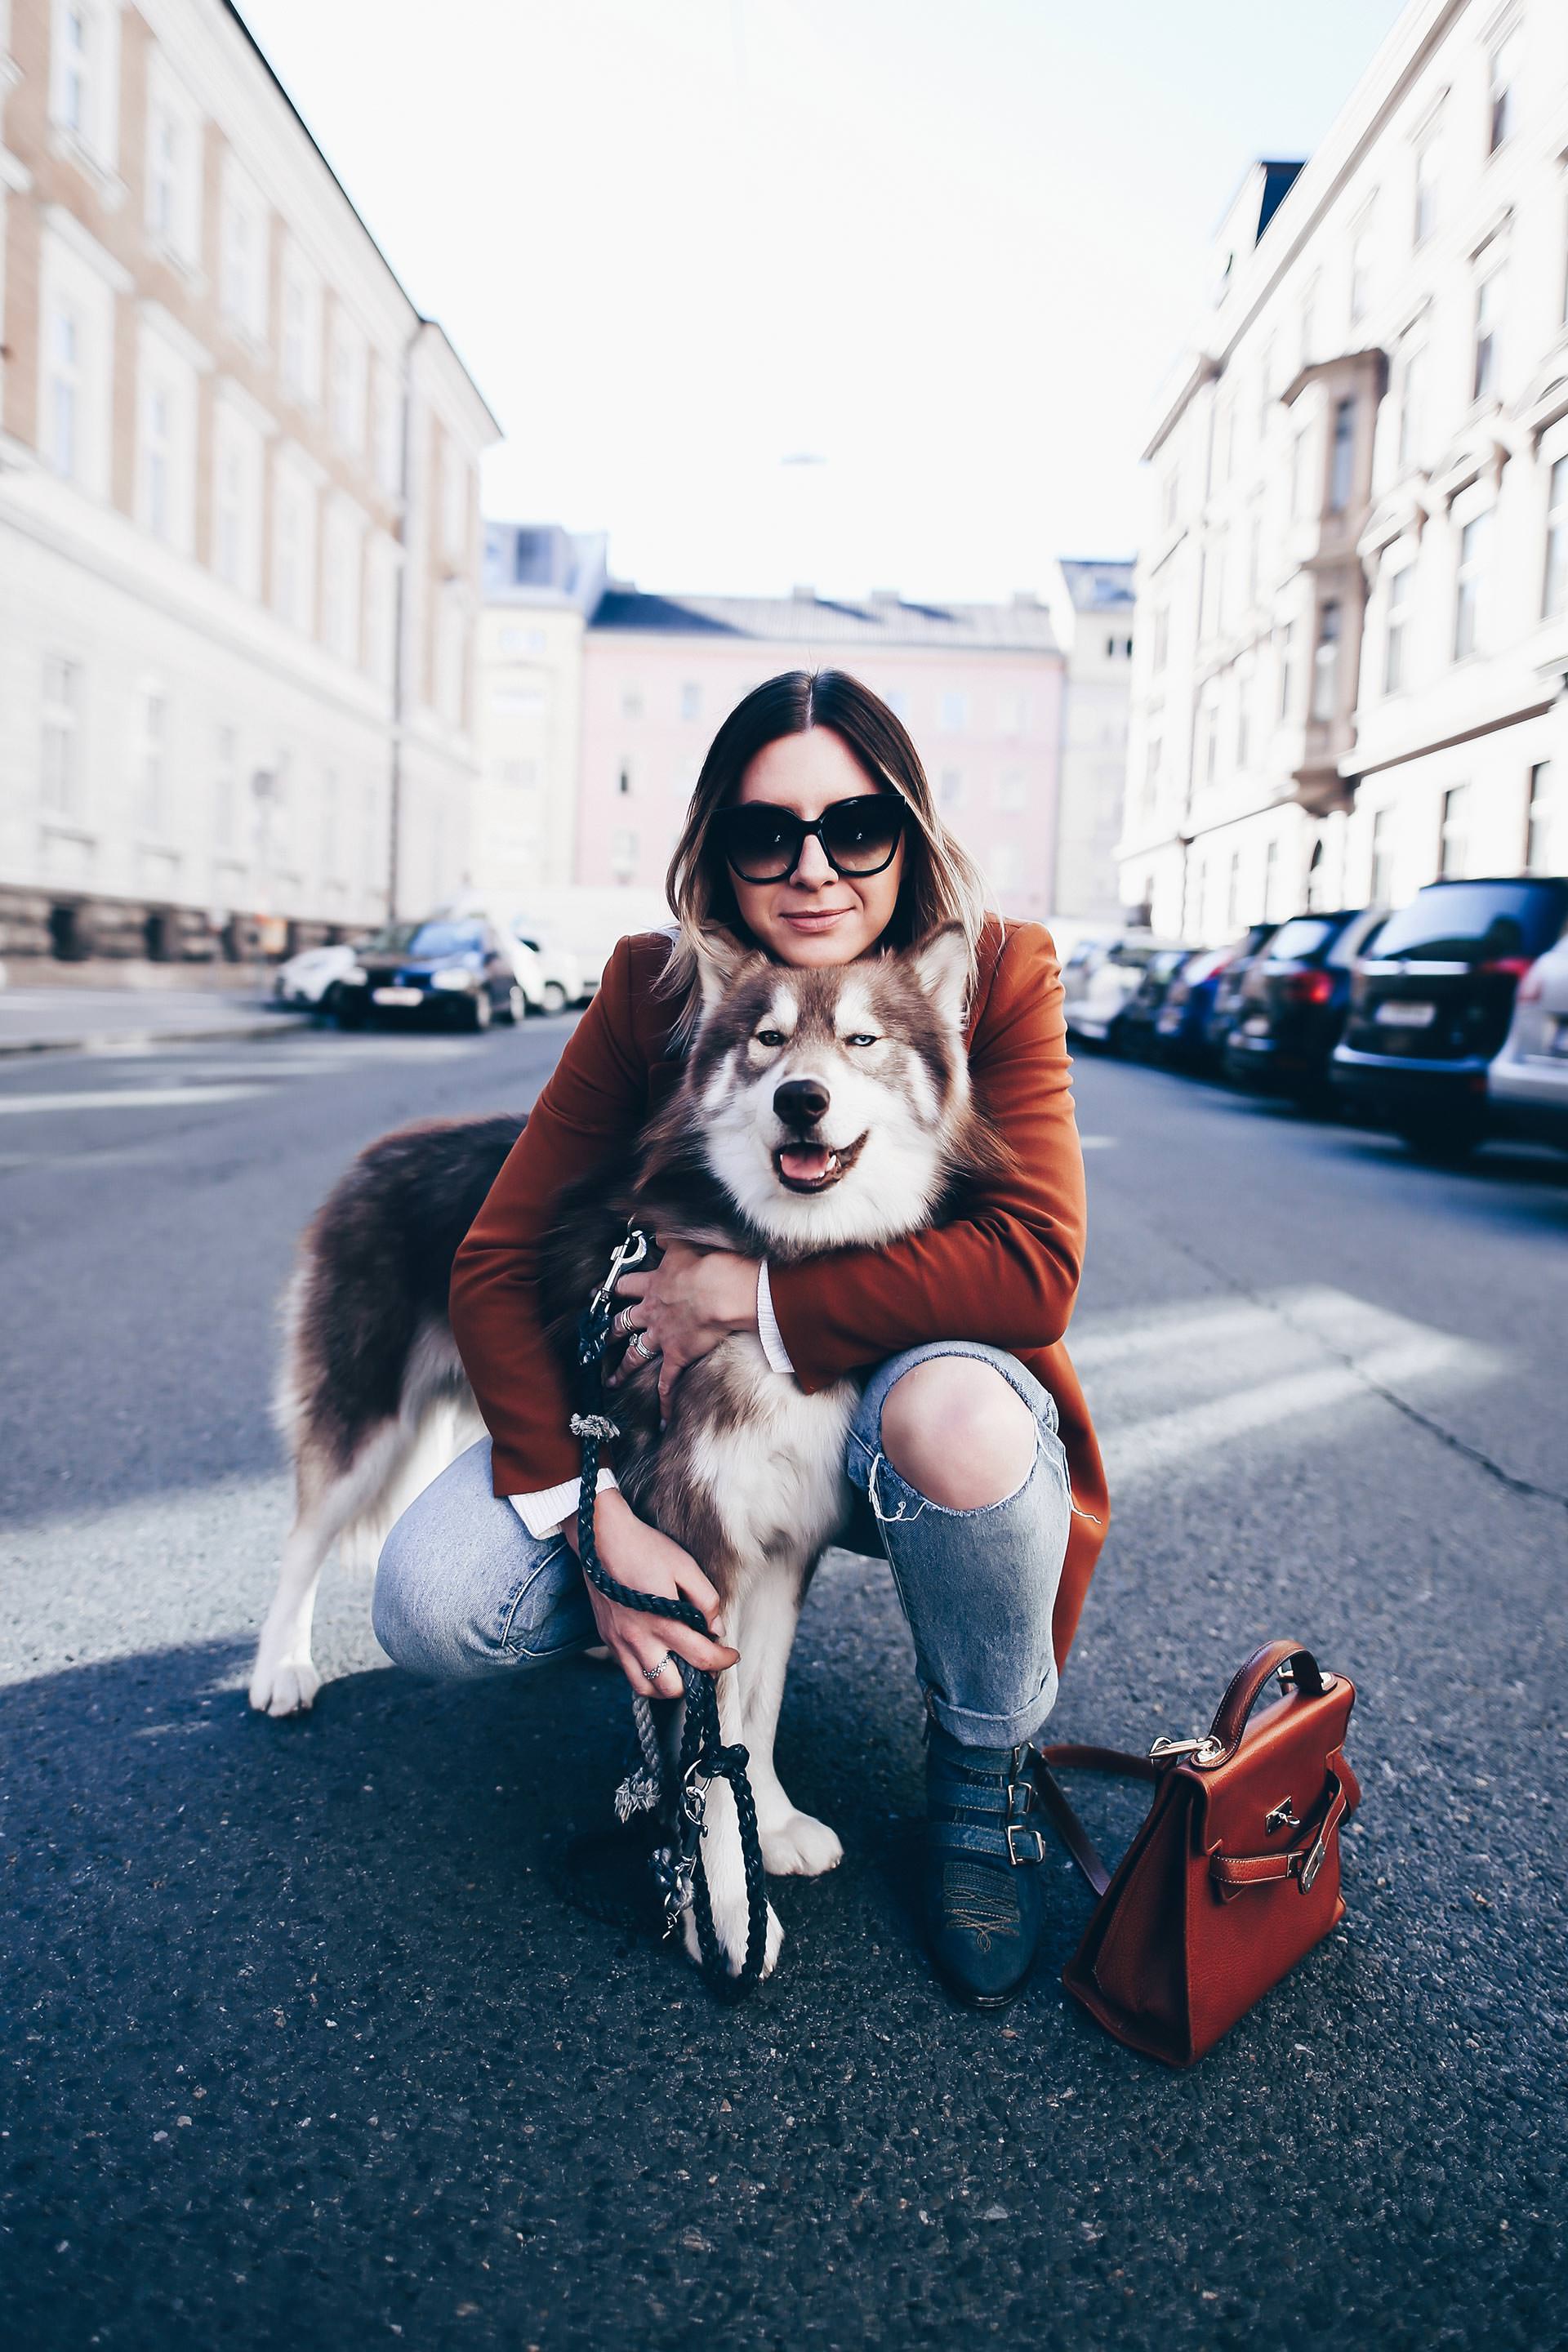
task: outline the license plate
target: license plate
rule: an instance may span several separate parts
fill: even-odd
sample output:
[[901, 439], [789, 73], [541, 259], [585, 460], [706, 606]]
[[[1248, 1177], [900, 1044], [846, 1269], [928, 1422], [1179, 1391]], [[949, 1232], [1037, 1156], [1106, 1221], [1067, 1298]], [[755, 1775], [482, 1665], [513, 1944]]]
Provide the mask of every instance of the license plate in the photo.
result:
[[1379, 1024], [1390, 1027], [1416, 1029], [1431, 1026], [1436, 1016], [1436, 1007], [1434, 1003], [1385, 999], [1376, 1006], [1375, 1018]]
[[1242, 1034], [1246, 1035], [1260, 1036], [1268, 1034], [1270, 1024], [1269, 1016], [1264, 1013], [1248, 1016], [1241, 1024]]
[[372, 992], [372, 1002], [378, 1006], [410, 1008], [420, 1006], [425, 1002], [422, 991], [412, 987], [384, 986], [374, 989]]

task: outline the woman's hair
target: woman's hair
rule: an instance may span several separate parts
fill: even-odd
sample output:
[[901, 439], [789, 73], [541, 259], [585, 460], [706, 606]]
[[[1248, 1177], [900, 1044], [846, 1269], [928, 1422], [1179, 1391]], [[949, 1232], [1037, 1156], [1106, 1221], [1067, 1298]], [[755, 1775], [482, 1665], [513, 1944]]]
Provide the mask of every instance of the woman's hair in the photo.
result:
[[895, 712], [859, 681], [846, 672], [794, 670], [763, 682], [744, 698], [727, 717], [709, 748], [667, 876], [667, 895], [680, 929], [661, 985], [683, 1000], [681, 1029], [695, 1020], [697, 961], [700, 934], [718, 926], [747, 938], [723, 856], [710, 838], [712, 818], [735, 794], [749, 763], [769, 742], [820, 726], [837, 732], [864, 770], [872, 787], [896, 791], [912, 814], [905, 833], [904, 866], [897, 904], [884, 939], [894, 946], [921, 941], [947, 923], [959, 924], [967, 943], [973, 977], [984, 912], [984, 884], [976, 865], [941, 823], [919, 752]]

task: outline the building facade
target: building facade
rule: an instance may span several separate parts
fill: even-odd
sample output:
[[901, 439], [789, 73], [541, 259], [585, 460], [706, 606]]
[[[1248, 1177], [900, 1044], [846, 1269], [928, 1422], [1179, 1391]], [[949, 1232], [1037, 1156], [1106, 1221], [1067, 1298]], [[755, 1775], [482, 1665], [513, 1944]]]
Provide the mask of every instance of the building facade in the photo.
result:
[[1568, 870], [1568, 12], [1554, 0], [1412, 0], [1312, 161], [1257, 164], [1223, 224], [1215, 252], [1210, 309], [1173, 374], [1149, 447], [1151, 513], [1138, 571], [1132, 712], [1120, 858], [1121, 900], [1173, 936], [1213, 941], [1308, 905], [1398, 903], [1436, 876]]
[[481, 767], [471, 853], [473, 883], [489, 903], [525, 903], [531, 893], [555, 890], [574, 881], [583, 693], [583, 647], [586, 619], [605, 592], [607, 543], [605, 534], [573, 534], [558, 527], [486, 524], [478, 704]]
[[1044, 597], [1066, 659], [1057, 837], [1053, 871], [1052, 916], [1090, 926], [1112, 924], [1121, 919], [1116, 853], [1121, 830], [1133, 654], [1134, 566], [1131, 562], [1059, 560], [1051, 567]]
[[203, 956], [319, 939], [443, 897], [467, 877], [480, 551], [476, 465], [498, 428], [438, 326], [416, 311], [233, 8], [215, 0], [0, 0], [0, 946], [6, 951]]
[[661, 596], [612, 584], [590, 617], [584, 640], [582, 746], [575, 878], [580, 884], [659, 887], [705, 752], [724, 716], [755, 686], [785, 669], [840, 667], [854, 673], [898, 712], [921, 752], [942, 817], [984, 867], [995, 904], [1016, 918], [1044, 919], [1052, 910], [1065, 661], [1046, 606], [1032, 595], [999, 606], [913, 604], [887, 590], [859, 601], [825, 599], [805, 587], [788, 597]]

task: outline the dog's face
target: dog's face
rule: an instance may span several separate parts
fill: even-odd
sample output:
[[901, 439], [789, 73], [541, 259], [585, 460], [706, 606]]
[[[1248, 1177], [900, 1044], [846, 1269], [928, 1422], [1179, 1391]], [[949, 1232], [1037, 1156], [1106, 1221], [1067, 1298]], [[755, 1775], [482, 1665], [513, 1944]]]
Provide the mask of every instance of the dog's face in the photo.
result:
[[919, 1227], [940, 1199], [970, 1139], [970, 1090], [963, 1027], [969, 961], [961, 933], [953, 927], [921, 948], [824, 970], [800, 971], [715, 941], [702, 969], [704, 1006], [683, 1093], [710, 1170], [748, 1220], [782, 1255], [810, 1255], [837, 1245], [883, 1242]]

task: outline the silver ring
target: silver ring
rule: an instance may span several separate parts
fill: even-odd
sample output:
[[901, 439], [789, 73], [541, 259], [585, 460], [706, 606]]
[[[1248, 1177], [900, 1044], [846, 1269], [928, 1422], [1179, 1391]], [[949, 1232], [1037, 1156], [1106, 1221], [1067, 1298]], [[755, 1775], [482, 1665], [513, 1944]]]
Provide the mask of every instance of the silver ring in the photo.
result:
[[643, 1334], [639, 1331], [636, 1331], [631, 1334], [627, 1343], [629, 1351], [633, 1352], [644, 1362], [652, 1361], [653, 1352], [647, 1346]]
[[631, 1327], [630, 1320], [632, 1310], [631, 1307], [627, 1306], [620, 1310], [616, 1318], [616, 1326], [623, 1339], [628, 1338]]
[[644, 1666], [642, 1670], [648, 1680], [657, 1685], [667, 1665], [675, 1664], [679, 1672], [679, 1661], [676, 1654], [671, 1649], [653, 1666]]

